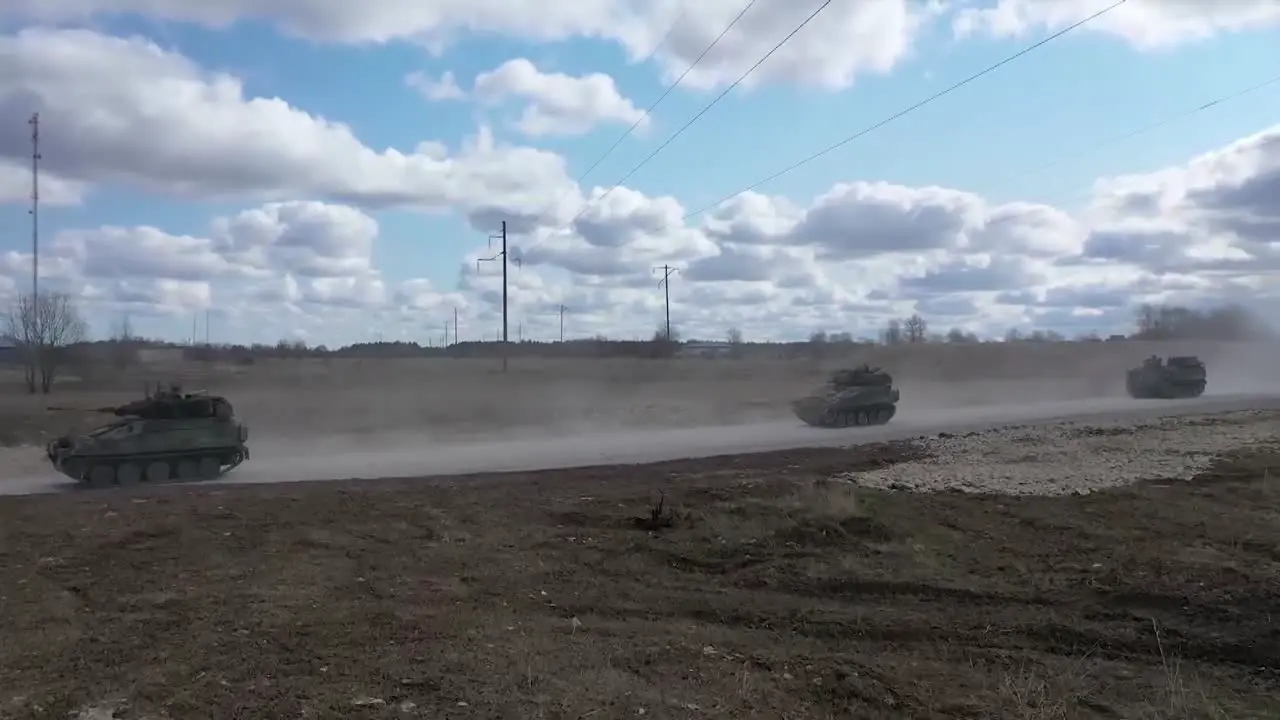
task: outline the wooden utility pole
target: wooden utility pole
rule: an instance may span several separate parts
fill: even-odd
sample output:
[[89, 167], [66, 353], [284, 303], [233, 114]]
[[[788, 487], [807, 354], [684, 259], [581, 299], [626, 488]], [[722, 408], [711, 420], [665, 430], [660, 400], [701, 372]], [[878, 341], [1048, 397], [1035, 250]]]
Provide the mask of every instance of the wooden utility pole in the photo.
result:
[[503, 344], [502, 353], [502, 372], [508, 372], [508, 352], [509, 332], [508, 309], [508, 284], [507, 221], [502, 221], [500, 234], [490, 236], [490, 240], [501, 239], [501, 250], [493, 257], [481, 259], [477, 262], [493, 261], [500, 258], [502, 265], [502, 325], [501, 340]]
[[665, 338], [669, 343], [672, 339], [670, 309], [670, 279], [671, 275], [680, 272], [677, 268], [665, 264], [654, 269], [654, 271], [662, 270], [662, 278], [659, 282], [659, 286], [664, 288], [665, 304]]
[[562, 344], [564, 341], [564, 318], [566, 310], [565, 305], [561, 304], [559, 307], [559, 340]]
[[41, 315], [37, 310], [39, 299], [39, 285], [38, 281], [39, 269], [38, 255], [39, 251], [39, 165], [42, 158], [39, 148], [40, 139], [39, 130], [39, 113], [34, 113], [28, 121], [31, 128], [31, 204], [30, 213], [32, 220], [31, 230], [32, 250], [32, 304], [33, 320]]

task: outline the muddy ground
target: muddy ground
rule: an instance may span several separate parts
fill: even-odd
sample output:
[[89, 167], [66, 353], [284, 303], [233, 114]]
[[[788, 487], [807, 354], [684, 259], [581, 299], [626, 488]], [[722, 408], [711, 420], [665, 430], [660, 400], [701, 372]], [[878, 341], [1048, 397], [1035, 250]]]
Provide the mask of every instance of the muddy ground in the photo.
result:
[[[932, 443], [908, 443], [431, 482], [393, 481], [201, 488], [179, 487], [3, 499], [0, 515], [0, 717], [9, 718], [590, 718], [1262, 718], [1280, 714], [1280, 440], [1226, 453], [1191, 481], [1157, 481], [1085, 495], [1009, 497], [954, 493], [915, 494], [861, 488], [837, 478], [918, 459]], [[671, 527], [646, 519], [663, 492]]]

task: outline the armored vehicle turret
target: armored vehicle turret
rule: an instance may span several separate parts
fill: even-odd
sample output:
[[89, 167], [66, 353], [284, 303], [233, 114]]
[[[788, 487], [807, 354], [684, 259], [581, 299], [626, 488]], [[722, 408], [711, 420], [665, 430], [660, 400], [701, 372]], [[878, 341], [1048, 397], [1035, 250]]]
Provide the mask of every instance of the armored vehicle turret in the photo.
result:
[[811, 426], [834, 428], [840, 427], [880, 425], [888, 423], [896, 413], [896, 406], [900, 398], [899, 391], [893, 387], [892, 375], [882, 369], [864, 364], [857, 367], [837, 370], [831, 374], [826, 383], [811, 394], [792, 403], [792, 408], [795, 415]]
[[46, 449], [49, 460], [60, 473], [82, 484], [93, 487], [210, 479], [221, 476], [249, 458], [248, 429], [236, 416], [233, 407], [226, 398], [201, 392], [185, 393], [177, 385], [148, 394], [145, 398], [114, 407], [99, 408], [100, 412], [115, 415], [117, 419], [82, 434], [66, 434], [50, 442]]
[[1141, 366], [1129, 369], [1126, 376], [1126, 390], [1131, 397], [1139, 399], [1176, 399], [1197, 397], [1203, 394], [1207, 386], [1207, 372], [1205, 364], [1196, 356], [1171, 356], [1166, 361], [1154, 355], [1145, 360]]

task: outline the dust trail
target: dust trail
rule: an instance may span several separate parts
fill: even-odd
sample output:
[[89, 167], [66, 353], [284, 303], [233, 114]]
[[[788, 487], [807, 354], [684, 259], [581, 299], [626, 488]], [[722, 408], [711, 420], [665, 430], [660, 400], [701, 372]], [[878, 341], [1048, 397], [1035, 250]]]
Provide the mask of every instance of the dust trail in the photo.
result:
[[[605, 464], [626, 464], [809, 447], [840, 446], [934, 434], [944, 431], [961, 432], [1006, 424], [1048, 422], [1060, 420], [1113, 420], [1240, 409], [1280, 407], [1280, 397], [1224, 396], [1177, 401], [1141, 401], [1119, 398], [950, 409], [942, 411], [903, 410], [889, 426], [835, 430], [812, 429], [794, 420], [742, 425], [586, 435], [556, 439], [486, 441], [361, 449], [331, 439], [322, 444], [264, 444], [254, 447], [254, 458], [219, 483], [235, 484], [289, 482], [312, 480], [423, 476], [561, 468]], [[70, 485], [47, 470], [42, 474], [0, 481], [0, 494], [55, 492]]]

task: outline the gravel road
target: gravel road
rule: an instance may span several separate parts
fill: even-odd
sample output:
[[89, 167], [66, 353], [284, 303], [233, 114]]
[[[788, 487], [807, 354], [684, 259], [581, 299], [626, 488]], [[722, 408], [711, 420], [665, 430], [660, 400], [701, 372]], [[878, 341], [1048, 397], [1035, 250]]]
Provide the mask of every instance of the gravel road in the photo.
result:
[[[1280, 409], [1280, 396], [1208, 395], [1193, 400], [1141, 401], [1123, 398], [950, 409], [934, 411], [904, 410], [887, 426], [856, 429], [826, 430], [807, 427], [797, 421], [508, 441], [503, 440], [439, 445], [424, 444], [420, 438], [400, 436], [374, 446], [333, 437], [314, 444], [276, 444], [269, 441], [250, 442], [254, 457], [219, 483], [269, 483], [335, 479], [363, 479], [570, 468], [602, 464], [639, 463], [810, 447], [834, 447], [950, 432], [963, 433], [1004, 425], [1063, 421], [1133, 421], [1169, 415], [1199, 414], [1249, 409]], [[0, 467], [7, 477], [0, 479], [0, 495], [58, 492], [72, 485], [49, 469], [38, 448], [12, 448], [0, 453]]]

